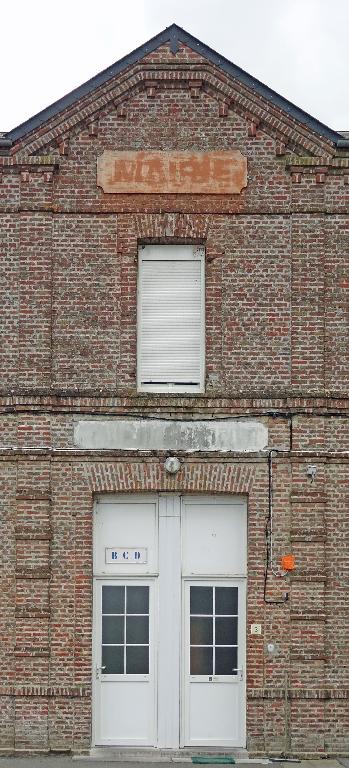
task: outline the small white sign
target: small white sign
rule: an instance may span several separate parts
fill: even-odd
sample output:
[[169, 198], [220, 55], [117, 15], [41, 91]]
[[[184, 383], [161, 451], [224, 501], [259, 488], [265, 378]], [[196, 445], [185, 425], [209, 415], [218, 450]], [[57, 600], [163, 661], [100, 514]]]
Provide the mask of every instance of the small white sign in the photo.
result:
[[262, 633], [262, 628], [261, 624], [253, 623], [255, 624], [251, 624], [251, 634], [256, 635], [261, 635]]
[[105, 560], [106, 564], [142, 564], [147, 563], [148, 558], [147, 555], [147, 548], [119, 547], [115, 547], [111, 548], [105, 548]]

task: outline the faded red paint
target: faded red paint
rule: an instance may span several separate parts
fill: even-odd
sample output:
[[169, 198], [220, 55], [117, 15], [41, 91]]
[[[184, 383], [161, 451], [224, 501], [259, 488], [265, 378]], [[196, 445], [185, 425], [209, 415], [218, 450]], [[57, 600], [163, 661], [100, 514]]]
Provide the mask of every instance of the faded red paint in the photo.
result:
[[107, 193], [135, 193], [235, 194], [239, 194], [247, 184], [247, 159], [238, 151], [201, 152], [171, 151], [146, 152], [142, 151], [105, 151], [97, 160], [97, 184]]

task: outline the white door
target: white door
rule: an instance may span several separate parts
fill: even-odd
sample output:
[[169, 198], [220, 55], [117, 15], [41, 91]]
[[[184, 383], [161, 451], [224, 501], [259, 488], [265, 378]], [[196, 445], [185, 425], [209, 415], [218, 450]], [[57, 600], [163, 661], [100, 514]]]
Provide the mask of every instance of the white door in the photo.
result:
[[205, 580], [184, 583], [184, 677], [183, 746], [225, 746], [229, 747], [242, 746], [244, 742], [245, 720], [245, 677], [244, 672], [245, 650], [245, 581], [228, 579], [220, 581]]
[[100, 496], [96, 503], [94, 519], [94, 723], [93, 736], [95, 745], [153, 746], [168, 749], [184, 746], [245, 746], [245, 677], [244, 673], [246, 549], [246, 502], [239, 497], [221, 496], [181, 496], [177, 494], [141, 495]]
[[100, 745], [155, 745], [155, 675], [154, 652], [154, 595], [155, 583], [149, 580], [133, 580], [98, 580], [95, 584], [96, 645], [95, 692], [96, 701], [95, 712], [95, 744]]

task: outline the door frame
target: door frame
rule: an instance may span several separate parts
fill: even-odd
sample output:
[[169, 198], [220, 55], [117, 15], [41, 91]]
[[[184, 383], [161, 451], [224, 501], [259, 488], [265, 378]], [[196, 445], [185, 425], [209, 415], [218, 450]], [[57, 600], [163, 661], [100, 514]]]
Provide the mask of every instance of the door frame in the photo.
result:
[[137, 744], [127, 744], [108, 742], [102, 744], [97, 735], [97, 719], [99, 703], [98, 681], [96, 673], [96, 669], [99, 663], [101, 642], [100, 632], [96, 632], [101, 627], [100, 617], [101, 603], [98, 597], [97, 591], [101, 585], [134, 583], [138, 585], [152, 586], [153, 597], [150, 603], [153, 613], [153, 618], [149, 613], [149, 649], [152, 641], [153, 675], [154, 694], [153, 701], [153, 745], [138, 745], [141, 746], [157, 746], [157, 733], [158, 729], [157, 716], [158, 708], [157, 704], [158, 694], [158, 645], [156, 641], [158, 633], [158, 613], [157, 609], [158, 599], [158, 577], [119, 574], [119, 576], [94, 576], [93, 581], [93, 611], [92, 654], [92, 724], [91, 735], [92, 747], [114, 746], [122, 748], [129, 747], [139, 748]]
[[[239, 661], [243, 668], [242, 693], [242, 704], [240, 712], [241, 716], [241, 725], [242, 743], [231, 748], [246, 748], [246, 706], [247, 702], [246, 691], [246, 668], [247, 634], [247, 577], [239, 576], [225, 576], [201, 575], [199, 576], [188, 576], [182, 577], [181, 603], [181, 664], [180, 697], [180, 748], [191, 748], [191, 746], [185, 743], [188, 726], [187, 718], [189, 715], [187, 712], [187, 685], [190, 685], [186, 681], [186, 658], [187, 650], [186, 645], [188, 617], [186, 614], [186, 597], [185, 593], [188, 584], [209, 585], [215, 585], [219, 584], [233, 586], [238, 584], [239, 588], [242, 587], [242, 597], [241, 599], [244, 610], [244, 623], [242, 628], [240, 620], [238, 632], [239, 646], [241, 640], [242, 652], [242, 657]], [[223, 744], [219, 745], [211, 745], [218, 748], [226, 746]], [[200, 745], [192, 745], [192, 748], [200, 748]]]
[[[158, 545], [156, 543], [156, 566], [153, 572], [141, 574], [129, 574], [125, 573], [111, 574], [96, 573], [93, 577], [92, 630], [92, 707], [91, 742], [92, 746], [102, 746], [97, 740], [97, 719], [99, 700], [97, 692], [98, 682], [96, 678], [96, 666], [99, 661], [99, 645], [100, 639], [97, 635], [98, 622], [101, 620], [97, 613], [99, 609], [97, 597], [97, 589], [101, 581], [108, 584], [119, 583], [145, 583], [153, 585], [154, 603], [153, 629], [154, 637], [153, 657], [154, 661], [154, 715], [153, 719], [154, 727], [153, 738], [154, 746], [158, 747], [158, 688], [159, 684], [158, 673], [159, 658], [158, 651], [159, 621], [158, 604], [159, 600]], [[245, 612], [243, 632], [243, 662], [244, 670], [243, 707], [241, 707], [241, 728], [243, 736], [241, 747], [244, 748], [246, 743], [246, 655], [247, 629], [247, 576], [246, 571], [236, 575], [232, 574], [218, 575], [211, 574], [189, 575], [182, 575], [182, 565], [179, 584], [181, 604], [180, 608], [179, 649], [178, 659], [179, 667], [179, 748], [183, 748], [186, 734], [185, 722], [186, 710], [185, 665], [185, 607], [184, 592], [186, 583], [204, 582], [218, 584], [222, 582], [238, 583], [244, 587], [244, 608]], [[124, 499], [137, 500], [153, 498], [157, 500], [157, 512], [156, 529], [159, 536], [159, 507], [161, 496], [172, 497], [178, 497], [180, 506], [180, 560], [182, 564], [183, 510], [185, 498], [213, 501], [224, 498], [227, 503], [234, 500], [245, 507], [248, 513], [248, 501], [246, 497], [242, 499], [234, 494], [190, 494], [179, 491], [169, 493], [154, 492], [129, 494], [100, 494], [97, 499], [104, 503], [115, 504]], [[95, 550], [95, 528], [96, 522], [94, 517], [94, 529], [93, 546]], [[121, 747], [126, 746], [122, 744], [116, 745]]]

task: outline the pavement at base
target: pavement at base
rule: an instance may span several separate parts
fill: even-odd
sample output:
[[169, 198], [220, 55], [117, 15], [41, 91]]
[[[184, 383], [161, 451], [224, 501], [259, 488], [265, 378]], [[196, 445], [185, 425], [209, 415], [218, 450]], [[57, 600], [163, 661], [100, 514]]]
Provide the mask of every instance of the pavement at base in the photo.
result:
[[[85, 756], [80, 757], [48, 755], [46, 756], [12, 757], [0, 757], [0, 768], [88, 768], [89, 765], [92, 768], [138, 768], [142, 763], [148, 768], [175, 768], [176, 764], [180, 767], [181, 763], [177, 757], [176, 761], [166, 762], [157, 760], [151, 761], [140, 760], [136, 762], [130, 761], [109, 761], [96, 759]], [[303, 760], [298, 762], [278, 761], [273, 760], [268, 763], [270, 767], [281, 768], [349, 768], [349, 756], [336, 759], [321, 759]], [[236, 761], [237, 765], [241, 765], [241, 768], [265, 768], [266, 764], [266, 759], [262, 759], [260, 763], [256, 760], [247, 761], [241, 760]], [[181, 764], [187, 766], [192, 764], [186, 760]]]

